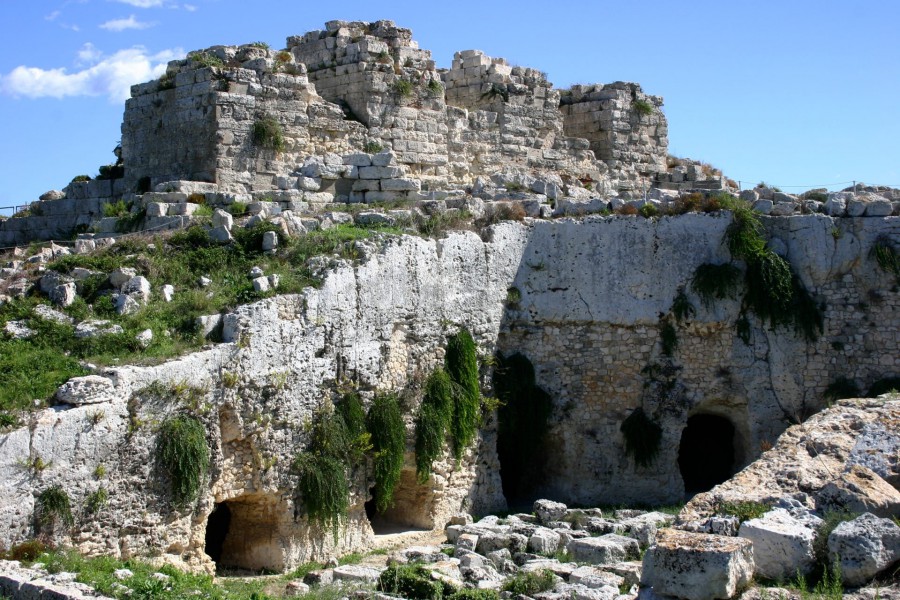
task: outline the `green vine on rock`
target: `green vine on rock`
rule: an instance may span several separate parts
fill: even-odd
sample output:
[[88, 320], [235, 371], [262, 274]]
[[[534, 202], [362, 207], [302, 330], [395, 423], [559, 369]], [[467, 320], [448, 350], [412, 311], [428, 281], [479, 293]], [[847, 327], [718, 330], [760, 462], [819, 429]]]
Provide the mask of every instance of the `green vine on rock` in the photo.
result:
[[421, 483], [425, 483], [431, 475], [432, 464], [442, 453], [447, 434], [451, 424], [453, 416], [455, 395], [453, 383], [446, 371], [442, 369], [438, 369], [431, 374], [426, 382], [424, 394], [416, 424], [416, 438], [415, 447], [417, 480]]
[[458, 388], [458, 392], [451, 422], [451, 433], [454, 443], [454, 456], [459, 461], [465, 449], [474, 441], [480, 419], [480, 401], [481, 397], [476, 345], [468, 329], [463, 328], [449, 339], [445, 357], [445, 368], [450, 378]]
[[209, 467], [209, 454], [205, 428], [199, 420], [187, 415], [176, 415], [165, 420], [160, 429], [157, 440], [156, 455], [159, 466], [170, 476], [172, 496], [176, 505], [185, 506], [197, 499], [200, 489]]
[[692, 288], [700, 297], [704, 305], [709, 309], [714, 299], [734, 298], [741, 284], [741, 270], [730, 263], [720, 264], [713, 264], [707, 263], [701, 265], [696, 269], [691, 284]]
[[624, 434], [626, 454], [634, 458], [637, 467], [649, 467], [655, 460], [659, 453], [662, 436], [662, 427], [648, 417], [642, 407], [637, 407], [622, 423], [619, 430]]
[[370, 434], [374, 453], [374, 470], [376, 507], [379, 512], [385, 512], [393, 503], [394, 492], [399, 481], [403, 464], [406, 431], [396, 394], [378, 394], [375, 398], [367, 416], [367, 427]]
[[[823, 330], [822, 309], [810, 295], [788, 263], [769, 248], [763, 235], [764, 230], [758, 216], [747, 203], [736, 199], [731, 199], [722, 206], [732, 211], [733, 219], [726, 232], [726, 244], [733, 258], [743, 260], [747, 265], [745, 277], [747, 291], [744, 298], [744, 306], [774, 327], [793, 325], [795, 331], [803, 335], [807, 341], [815, 341]], [[721, 289], [721, 281], [717, 285]]]

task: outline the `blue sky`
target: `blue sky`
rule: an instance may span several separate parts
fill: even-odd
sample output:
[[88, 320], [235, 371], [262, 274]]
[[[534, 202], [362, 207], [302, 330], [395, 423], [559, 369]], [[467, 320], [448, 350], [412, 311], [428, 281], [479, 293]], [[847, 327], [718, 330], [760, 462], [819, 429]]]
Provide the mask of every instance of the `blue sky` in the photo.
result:
[[670, 153], [711, 162], [745, 185], [764, 180], [793, 192], [820, 185], [838, 189], [851, 180], [900, 187], [900, 45], [896, 36], [900, 7], [896, 0], [667, 1], [517, 2], [342, 2], [194, 0], [2, 0], [0, 18], [6, 25], [0, 43], [0, 206], [24, 204], [49, 189], [60, 189], [76, 174], [96, 175], [99, 165], [113, 162], [128, 85], [158, 77], [168, 60], [207, 46], [262, 41], [281, 49], [287, 36], [322, 28], [326, 20], [392, 20], [412, 30], [421, 47], [431, 50], [439, 66], [448, 67], [455, 51], [476, 48], [518, 64], [544, 70], [557, 87], [622, 80], [639, 82], [648, 93], [664, 96], [669, 125]]

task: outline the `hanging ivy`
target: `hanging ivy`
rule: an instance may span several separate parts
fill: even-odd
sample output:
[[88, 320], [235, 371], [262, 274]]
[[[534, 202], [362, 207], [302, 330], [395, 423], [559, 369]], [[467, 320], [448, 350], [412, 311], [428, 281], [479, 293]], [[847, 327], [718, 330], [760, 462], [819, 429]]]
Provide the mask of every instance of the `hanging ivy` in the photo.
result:
[[423, 398], [416, 422], [416, 441], [415, 445], [417, 478], [420, 483], [425, 483], [430, 476], [433, 462], [441, 455], [453, 417], [454, 405], [454, 385], [446, 371], [442, 369], [438, 369], [431, 374], [426, 382]]
[[451, 424], [451, 432], [454, 443], [454, 456], [458, 461], [467, 447], [474, 441], [480, 418], [480, 386], [475, 342], [467, 329], [463, 328], [449, 339], [445, 357], [445, 368], [450, 378], [458, 389]]
[[624, 434], [626, 454], [633, 457], [636, 465], [640, 467], [649, 467], [655, 460], [659, 453], [662, 436], [662, 428], [647, 416], [642, 407], [637, 407], [622, 423], [619, 430]]
[[382, 513], [393, 504], [394, 491], [400, 479], [405, 449], [405, 439], [406, 431], [396, 394], [381, 394], [376, 396], [367, 416], [367, 427], [370, 434], [374, 456], [374, 472], [376, 509]]

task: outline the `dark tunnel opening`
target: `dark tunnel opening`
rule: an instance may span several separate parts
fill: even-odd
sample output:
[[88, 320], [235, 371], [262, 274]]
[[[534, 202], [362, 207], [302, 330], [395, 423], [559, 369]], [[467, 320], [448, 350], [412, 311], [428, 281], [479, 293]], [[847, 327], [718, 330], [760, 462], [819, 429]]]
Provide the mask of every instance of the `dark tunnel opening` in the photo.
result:
[[684, 483], [685, 491], [688, 496], [707, 491], [713, 487], [727, 480], [734, 474], [735, 456], [735, 427], [727, 418], [708, 414], [700, 414], [689, 417], [686, 428], [682, 432], [678, 458], [679, 467]]

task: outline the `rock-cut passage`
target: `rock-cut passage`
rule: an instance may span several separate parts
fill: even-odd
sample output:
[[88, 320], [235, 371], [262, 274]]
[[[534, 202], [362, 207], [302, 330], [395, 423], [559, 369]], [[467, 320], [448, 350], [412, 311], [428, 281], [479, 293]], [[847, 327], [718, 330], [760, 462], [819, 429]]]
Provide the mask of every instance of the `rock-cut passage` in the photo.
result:
[[708, 414], [698, 414], [689, 418], [686, 427], [682, 433], [678, 458], [679, 467], [684, 483], [686, 495], [692, 495], [706, 491], [727, 480], [734, 474], [735, 456], [735, 427], [727, 418]]
[[218, 566], [221, 560], [224, 543], [229, 531], [231, 520], [231, 512], [226, 503], [220, 503], [215, 505], [213, 512], [209, 516], [207, 522], [205, 538], [205, 552]]

